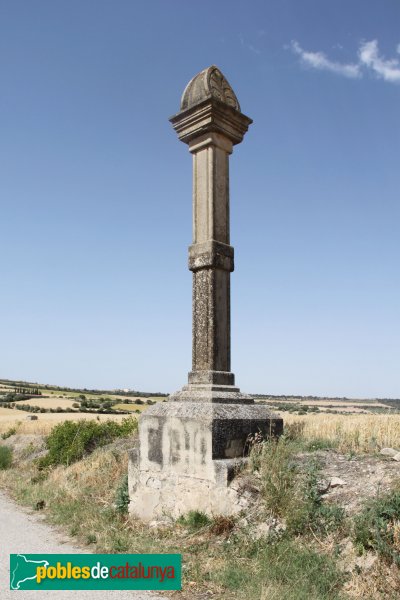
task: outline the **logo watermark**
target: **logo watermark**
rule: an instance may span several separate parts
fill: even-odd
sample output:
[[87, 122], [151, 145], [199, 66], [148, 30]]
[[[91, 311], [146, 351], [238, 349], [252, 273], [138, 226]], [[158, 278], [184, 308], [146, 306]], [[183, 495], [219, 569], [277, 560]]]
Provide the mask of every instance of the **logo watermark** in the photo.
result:
[[154, 590], [181, 590], [181, 554], [40, 554], [10, 554], [10, 589], [15, 590]]

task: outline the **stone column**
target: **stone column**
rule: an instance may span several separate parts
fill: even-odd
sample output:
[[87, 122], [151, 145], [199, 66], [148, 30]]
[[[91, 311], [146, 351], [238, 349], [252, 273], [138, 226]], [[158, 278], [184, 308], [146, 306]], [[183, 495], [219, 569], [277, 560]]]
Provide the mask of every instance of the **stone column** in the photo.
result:
[[235, 94], [227, 81], [217, 67], [213, 66], [200, 73], [189, 82], [182, 96], [181, 111], [170, 120], [180, 140], [187, 144], [193, 156], [193, 243], [189, 250], [189, 268], [193, 273], [193, 323], [192, 346], [192, 370], [189, 374], [189, 385], [172, 396], [172, 400], [191, 400], [225, 402], [252, 402], [251, 398], [243, 394], [239, 395], [239, 389], [234, 387], [234, 375], [231, 371], [230, 308], [230, 274], [234, 269], [234, 250], [230, 243], [229, 186], [229, 157], [235, 144], [240, 143], [252, 120], [240, 112], [240, 106]]
[[265, 437], [281, 434], [282, 420], [269, 412], [265, 406], [255, 404], [254, 399], [236, 388], [230, 362], [230, 275], [234, 267], [229, 231], [229, 156], [234, 145], [240, 143], [252, 120], [241, 113], [237, 98], [229, 84], [217, 67], [212, 66], [200, 73], [190, 81], [183, 93], [180, 112], [170, 119], [180, 139], [188, 145], [193, 157], [193, 243], [189, 249], [189, 268], [193, 273], [193, 361], [188, 384], [170, 397], [168, 402], [157, 403], [142, 414], [139, 424], [139, 446], [131, 452], [129, 466], [130, 513], [146, 520], [167, 516], [176, 517], [190, 510], [198, 510], [211, 514], [233, 514], [243, 508], [233, 479], [237, 468], [244, 460], [249, 450], [248, 440], [250, 435], [260, 433]]

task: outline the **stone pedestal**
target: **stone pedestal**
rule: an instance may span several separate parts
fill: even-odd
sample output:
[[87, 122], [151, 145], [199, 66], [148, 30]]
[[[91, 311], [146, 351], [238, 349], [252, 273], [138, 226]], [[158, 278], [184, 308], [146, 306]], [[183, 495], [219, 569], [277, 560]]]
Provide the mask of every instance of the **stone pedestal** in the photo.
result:
[[170, 120], [181, 141], [187, 143], [193, 156], [193, 242], [189, 249], [189, 268], [193, 273], [193, 329], [192, 370], [189, 374], [188, 385], [169, 397], [168, 402], [155, 404], [141, 416], [139, 427], [139, 448], [131, 453], [129, 469], [130, 513], [146, 520], [167, 516], [176, 517], [191, 510], [199, 510], [209, 514], [232, 514], [242, 509], [238, 491], [233, 482], [235, 473], [246, 458], [249, 448], [249, 437], [258, 432], [267, 437], [282, 433], [282, 421], [237, 388], [231, 371], [230, 348], [230, 275], [234, 268], [234, 248], [230, 245], [229, 218], [229, 157], [235, 144], [239, 144], [252, 121], [241, 113], [238, 101], [231, 87], [217, 67], [211, 66], [192, 79], [183, 93], [180, 112]]
[[132, 451], [129, 463], [130, 512], [145, 520], [178, 516], [192, 510], [198, 510], [210, 515], [231, 515], [243, 509], [239, 491], [233, 483], [236, 472], [240, 469], [247, 454], [250, 435], [260, 431], [265, 437], [280, 434], [282, 426], [281, 420], [271, 416], [264, 406], [259, 405], [200, 402], [160, 402], [146, 411], [140, 419], [139, 448]]

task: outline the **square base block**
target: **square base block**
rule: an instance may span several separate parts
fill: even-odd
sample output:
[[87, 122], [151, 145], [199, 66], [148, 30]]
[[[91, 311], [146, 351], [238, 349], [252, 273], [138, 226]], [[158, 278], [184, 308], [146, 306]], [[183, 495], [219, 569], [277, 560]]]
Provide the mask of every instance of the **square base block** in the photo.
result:
[[197, 402], [182, 402], [175, 401], [155, 404], [141, 416], [139, 424], [139, 448], [131, 453], [129, 463], [129, 473], [130, 513], [142, 519], [149, 520], [170, 516], [174, 518], [191, 510], [199, 510], [208, 514], [234, 514], [242, 509], [234, 481], [235, 474], [249, 451], [249, 436], [259, 433], [266, 438], [282, 434], [283, 423], [281, 418], [271, 414], [265, 406], [253, 404], [224, 404]]

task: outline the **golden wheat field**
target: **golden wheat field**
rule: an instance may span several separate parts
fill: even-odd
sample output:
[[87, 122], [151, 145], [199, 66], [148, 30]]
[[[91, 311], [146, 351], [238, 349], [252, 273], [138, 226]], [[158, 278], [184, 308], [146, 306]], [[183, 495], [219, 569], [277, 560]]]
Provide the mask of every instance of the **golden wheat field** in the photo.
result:
[[377, 451], [384, 447], [400, 448], [400, 414], [390, 415], [371, 415], [367, 414], [347, 415], [318, 414], [308, 415], [291, 415], [287, 413], [283, 415], [284, 424], [290, 425], [296, 422], [304, 423], [302, 437], [309, 440], [322, 439], [327, 439], [337, 443], [338, 449], [344, 452], [372, 452]]
[[75, 401], [59, 397], [59, 396], [48, 398], [43, 398], [39, 397], [31, 398], [27, 400], [21, 400], [19, 404], [24, 404], [30, 406], [36, 406], [40, 408], [51, 409], [55, 409], [59, 407], [63, 409], [72, 408]]
[[120, 421], [128, 415], [97, 414], [83, 413], [41, 413], [37, 415], [38, 419], [33, 421], [27, 420], [28, 415], [33, 414], [27, 412], [5, 408], [0, 410], [0, 434], [5, 432], [12, 427], [17, 427], [17, 432], [27, 434], [38, 434], [47, 435], [55, 425], [66, 420], [71, 420], [75, 421], [85, 419], [97, 420], [101, 421], [112, 420]]

